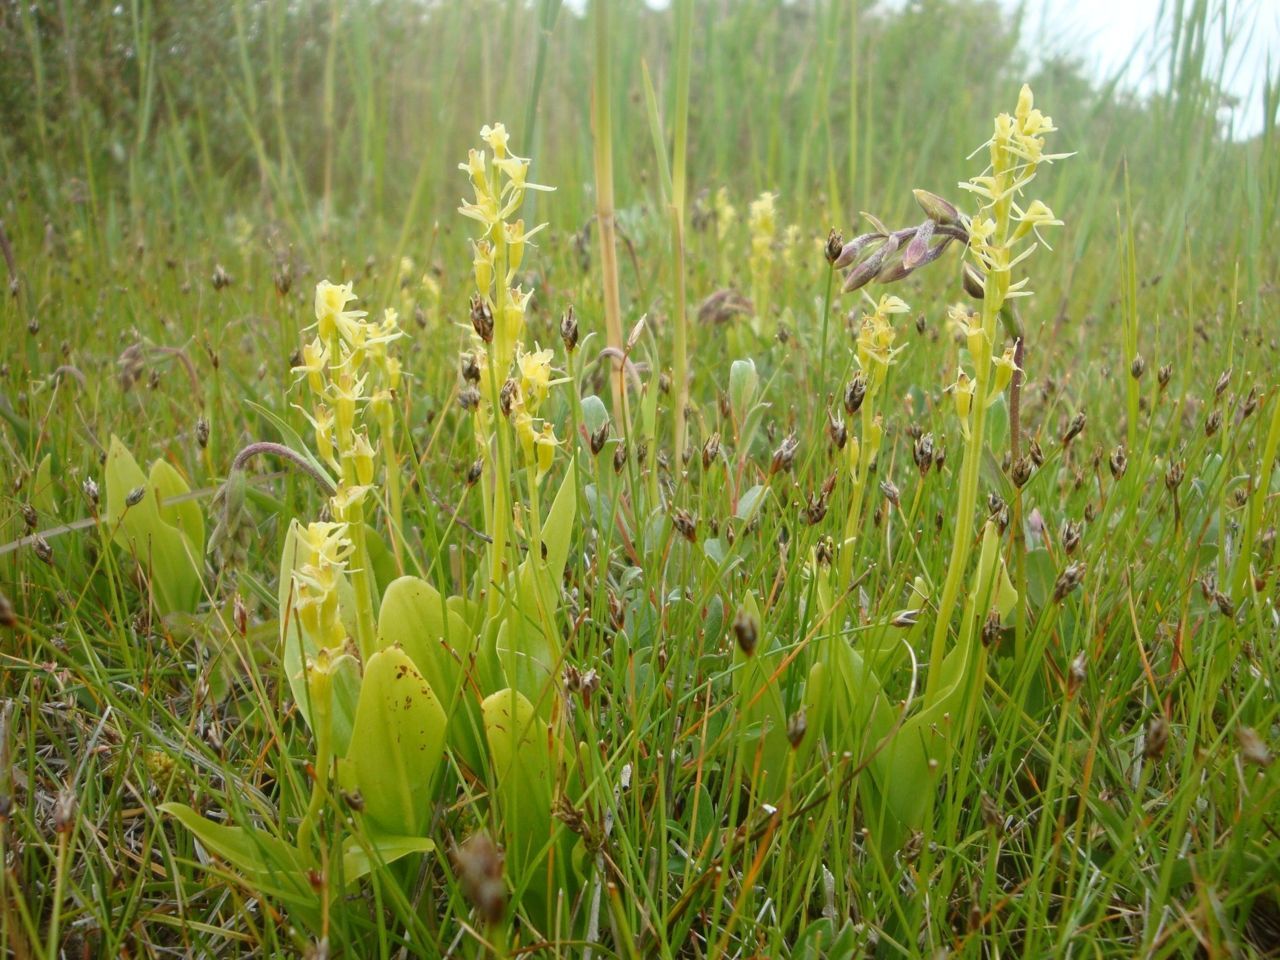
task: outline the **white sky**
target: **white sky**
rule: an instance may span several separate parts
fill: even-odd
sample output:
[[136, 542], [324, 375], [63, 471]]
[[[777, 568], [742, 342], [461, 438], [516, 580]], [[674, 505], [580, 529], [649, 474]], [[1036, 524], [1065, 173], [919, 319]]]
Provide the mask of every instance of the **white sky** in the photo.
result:
[[[999, 0], [1011, 12], [1022, 6], [1026, 12], [1024, 39], [1030, 52], [1042, 45], [1053, 51], [1074, 53], [1096, 68], [1095, 79], [1108, 78], [1127, 64], [1125, 84], [1142, 91], [1157, 87], [1168, 76], [1152, 77], [1151, 66], [1166, 50], [1167, 31], [1156, 31], [1161, 11], [1179, 0]], [[1228, 25], [1234, 36], [1223, 76], [1225, 88], [1241, 101], [1228, 119], [1237, 138], [1248, 138], [1262, 129], [1262, 87], [1270, 54], [1273, 76], [1280, 68], [1280, 0], [1206, 0], [1214, 11], [1229, 10]], [[902, 7], [912, 0], [879, 0], [885, 7]], [[566, 0], [576, 10], [585, 9], [589, 0]], [[669, 0], [646, 0], [652, 7], [667, 8]], [[1221, 42], [1215, 44], [1217, 63], [1221, 64]], [[1211, 32], [1221, 29], [1221, 20], [1217, 19]], [[1187, 8], [1196, 0], [1180, 0]]]
[[[1168, 74], [1153, 79], [1150, 65], [1167, 52], [1167, 30], [1156, 31], [1162, 7], [1171, 6], [1174, 0], [1000, 0], [1010, 11], [1022, 6], [1026, 12], [1024, 38], [1031, 49], [1042, 43], [1050, 49], [1075, 53], [1097, 68], [1096, 78], [1109, 77], [1129, 63], [1125, 83], [1142, 91], [1164, 82]], [[1262, 128], [1262, 91], [1269, 53], [1273, 76], [1280, 67], [1280, 0], [1210, 0], [1211, 9], [1227, 9], [1226, 27], [1233, 36], [1226, 63], [1222, 64], [1220, 36], [1223, 25], [1221, 17], [1210, 26], [1215, 38], [1211, 48], [1214, 66], [1223, 65], [1224, 87], [1242, 102], [1229, 118], [1236, 137], [1249, 137]], [[1183, 0], [1187, 7], [1193, 0]]]

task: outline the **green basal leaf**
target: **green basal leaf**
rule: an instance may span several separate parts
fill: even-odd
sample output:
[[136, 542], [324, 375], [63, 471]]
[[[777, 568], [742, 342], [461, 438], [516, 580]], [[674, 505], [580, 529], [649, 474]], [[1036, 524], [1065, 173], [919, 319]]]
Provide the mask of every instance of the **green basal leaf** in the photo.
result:
[[420, 578], [406, 576], [395, 580], [386, 588], [379, 613], [377, 639], [378, 649], [398, 646], [407, 654], [435, 692], [453, 720], [449, 726], [450, 743], [471, 769], [480, 769], [483, 754], [480, 717], [477, 700], [464, 688], [476, 645], [476, 635], [433, 586]]
[[[106, 503], [105, 520], [116, 544], [134, 556], [150, 577], [154, 602], [161, 615], [176, 611], [194, 611], [201, 597], [204, 541], [203, 521], [196, 503], [160, 506], [162, 499], [188, 492], [189, 488], [176, 470], [161, 461], [153, 465], [150, 477], [144, 474], [132, 456], [117, 437], [113, 436], [109, 445], [105, 469]], [[128, 500], [137, 490], [142, 490], [141, 499], [129, 507]]]
[[349, 837], [343, 842], [343, 876], [346, 882], [350, 883], [367, 875], [377, 866], [385, 866], [412, 854], [429, 852], [435, 850], [435, 842], [428, 838], [415, 836], [400, 836], [382, 835], [375, 832], [370, 834], [367, 838]]
[[[571, 863], [569, 847], [564, 841], [567, 833], [552, 816], [552, 804], [558, 771], [567, 767], [570, 757], [546, 723], [539, 718], [532, 704], [520, 692], [507, 688], [485, 698], [482, 708], [496, 791], [496, 799], [503, 821], [509, 877], [513, 885], [526, 884], [527, 901], [545, 909], [551, 889], [568, 886]], [[549, 887], [544, 859], [549, 853], [557, 857], [553, 870], [560, 879]]]
[[264, 877], [283, 879], [296, 875], [297, 883], [286, 883], [286, 887], [300, 891], [305, 889], [302, 874], [305, 866], [292, 846], [258, 828], [219, 824], [204, 817], [185, 804], [171, 802], [160, 805], [159, 809], [177, 820], [196, 837], [210, 853], [225, 861], [255, 883]]
[[377, 830], [389, 836], [417, 837], [425, 834], [434, 801], [432, 790], [443, 756], [446, 733], [446, 716], [433, 690], [404, 651], [393, 647], [374, 653], [366, 663], [348, 755], [355, 783], [364, 798], [366, 820]]

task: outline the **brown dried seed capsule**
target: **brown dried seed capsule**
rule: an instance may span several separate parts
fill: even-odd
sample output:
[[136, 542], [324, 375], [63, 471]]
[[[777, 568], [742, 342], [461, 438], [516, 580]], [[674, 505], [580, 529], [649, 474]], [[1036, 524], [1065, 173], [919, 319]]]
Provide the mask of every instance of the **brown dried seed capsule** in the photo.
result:
[[754, 653], [758, 640], [758, 627], [755, 621], [745, 609], [739, 609], [735, 617], [732, 627], [736, 640], [740, 649], [745, 655], [750, 656]]
[[847, 442], [848, 434], [846, 425], [843, 418], [839, 417], [834, 410], [828, 410], [828, 433], [831, 441], [838, 450], [843, 450]]
[[1123, 477], [1127, 469], [1127, 456], [1123, 445], [1118, 445], [1109, 457], [1109, 465], [1110, 471], [1114, 480], [1118, 481]]
[[821, 565], [830, 565], [834, 558], [835, 550], [834, 540], [830, 535], [819, 538], [815, 545], [814, 550], [815, 561]]
[[798, 447], [798, 440], [794, 431], [786, 436], [774, 453], [771, 462], [770, 474], [774, 474], [783, 470], [791, 470]]
[[826, 493], [820, 492], [809, 495], [803, 512], [806, 522], [810, 525], [816, 525], [824, 519], [828, 509], [828, 498]]
[[915, 626], [919, 618], [920, 610], [916, 609], [908, 609], [897, 611], [890, 620], [890, 626], [901, 628], [909, 628]]
[[1238, 421], [1242, 421], [1251, 415], [1258, 407], [1260, 399], [1260, 390], [1259, 386], [1255, 384], [1250, 390], [1240, 410], [1238, 417]]
[[1220, 408], [1214, 408], [1207, 417], [1204, 426], [1204, 432], [1206, 437], [1211, 437], [1217, 432], [1221, 425], [1222, 421], [1222, 412]]
[[701, 454], [703, 469], [708, 469], [719, 459], [721, 450], [721, 440], [719, 432], [714, 432], [704, 443]]
[[1176, 491], [1184, 478], [1185, 474], [1185, 460], [1178, 460], [1170, 463], [1165, 474], [1164, 481], [1167, 488], [1171, 491]]
[[61, 834], [69, 832], [73, 828], [77, 810], [77, 805], [74, 793], [68, 789], [63, 789], [58, 794], [53, 807], [53, 824], [56, 833]]
[[1023, 488], [1030, 479], [1033, 473], [1033, 465], [1029, 457], [1024, 456], [1019, 458], [1013, 464], [1010, 473], [1011, 482], [1019, 489]]
[[29, 503], [23, 503], [21, 510], [25, 525], [29, 531], [35, 529], [39, 522], [39, 518], [36, 509]]
[[1157, 380], [1159, 388], [1162, 392], [1167, 387], [1170, 381], [1173, 369], [1171, 364], [1164, 364], [1157, 370]]
[[1148, 724], [1145, 735], [1143, 749], [1144, 758], [1149, 761], [1158, 760], [1163, 754], [1168, 742], [1168, 725], [1163, 715], [1155, 715]]
[[686, 511], [677, 507], [671, 514], [672, 524], [678, 533], [691, 543], [697, 542], [697, 520]]
[[614, 452], [613, 463], [615, 473], [620, 474], [626, 465], [628, 453], [627, 443], [624, 438], [618, 445]]
[[469, 351], [460, 355], [460, 372], [465, 382], [473, 384], [478, 384], [481, 377], [481, 370], [477, 355]]
[[476, 294], [470, 300], [470, 321], [476, 333], [484, 342], [488, 343], [492, 341], [494, 329], [494, 320], [491, 308], [485, 300]]
[[603, 449], [608, 439], [610, 431], [610, 424], [606, 420], [596, 431], [592, 432], [589, 438], [589, 446], [593, 455], [598, 455]]
[[1040, 468], [1045, 463], [1045, 456], [1042, 448], [1038, 440], [1034, 439], [1030, 441], [1028, 448], [1028, 454], [1032, 462], [1036, 468]]
[[519, 402], [521, 397], [519, 383], [513, 378], [509, 378], [504, 382], [499, 394], [499, 407], [504, 417], [509, 417], [513, 407]]
[[1082, 527], [1080, 523], [1073, 521], [1065, 521], [1060, 532], [1060, 539], [1062, 547], [1067, 554], [1073, 553], [1080, 543], [1082, 532]]
[[1060, 602], [1080, 585], [1083, 579], [1086, 568], [1085, 564], [1081, 562], [1076, 562], [1068, 565], [1058, 577], [1055, 583], [1053, 594], [1053, 602]]
[[579, 327], [574, 308], [570, 305], [562, 317], [560, 327], [560, 333], [567, 352], [572, 353], [576, 348], [579, 338]]
[[195, 435], [198, 446], [202, 449], [207, 447], [210, 439], [211, 431], [211, 426], [209, 421], [203, 416], [198, 416], [195, 427]]
[[1238, 727], [1236, 733], [1241, 750], [1241, 757], [1245, 762], [1262, 767], [1268, 766], [1271, 762], [1271, 755], [1265, 743], [1257, 732], [1251, 727]]
[[479, 457], [472, 462], [468, 468], [465, 479], [468, 486], [474, 485], [482, 477], [485, 462], [483, 457]]
[[831, 228], [825, 248], [825, 256], [828, 263], [834, 265], [841, 255], [844, 245], [842, 236], [835, 228]]
[[793, 749], [798, 749], [804, 739], [807, 729], [807, 718], [805, 708], [801, 707], [788, 718], [786, 733], [788, 741]]
[[1233, 618], [1235, 614], [1235, 607], [1230, 598], [1221, 592], [1215, 592], [1214, 597], [1214, 601], [1220, 613], [1225, 617], [1229, 619]]
[[922, 477], [926, 475], [933, 464], [935, 454], [933, 433], [923, 433], [915, 440], [912, 451], [914, 461]]
[[44, 563], [48, 565], [52, 565], [53, 559], [53, 551], [51, 546], [43, 536], [36, 535], [32, 541], [32, 548], [37, 558]]
[[1081, 411], [1075, 414], [1069, 423], [1066, 430], [1061, 438], [1061, 444], [1065, 447], [1069, 445], [1084, 429], [1086, 422], [1085, 412]]
[[1133, 379], [1140, 379], [1145, 371], [1145, 361], [1141, 355], [1137, 355], [1131, 363], [1130, 370], [1130, 374]]
[[502, 921], [506, 910], [507, 892], [503, 874], [503, 854], [485, 832], [478, 832], [452, 850], [451, 858], [466, 895], [480, 916], [488, 925], [496, 925]]
[[857, 413], [861, 407], [865, 397], [866, 389], [866, 377], [860, 370], [854, 376], [845, 389], [843, 401], [846, 413], [851, 416]]
[[237, 631], [242, 638], [246, 636], [248, 627], [249, 613], [248, 609], [241, 595], [237, 593], [234, 598], [233, 603], [233, 622]]
[[881, 494], [895, 507], [900, 506], [900, 490], [890, 479], [882, 480], [879, 486]]
[[473, 386], [467, 386], [460, 391], [458, 395], [458, 402], [462, 409], [468, 412], [473, 412], [478, 408], [481, 398], [480, 392]]
[[141, 502], [146, 493], [146, 486], [139, 486], [130, 491], [127, 495], [125, 501], [126, 508], [135, 506]]
[[1229, 384], [1232, 373], [1232, 368], [1229, 368], [1222, 373], [1216, 382], [1214, 390], [1215, 398], [1220, 398], [1223, 393]]
[[990, 648], [996, 645], [1000, 639], [1002, 630], [1001, 621], [999, 613], [995, 611], [991, 611], [987, 616], [984, 622], [981, 635], [981, 640], [983, 645]]
[[946, 461], [946, 452], [945, 447], [937, 446], [934, 455], [934, 467], [936, 472], [942, 471]]
[[17, 625], [18, 620], [16, 612], [11, 602], [6, 594], [0, 591], [0, 627], [11, 628]]
[[1083, 685], [1087, 676], [1087, 656], [1082, 650], [1071, 662], [1068, 672], [1067, 681], [1067, 697], [1072, 699]]
[[365, 807], [365, 801], [359, 789], [351, 791], [340, 791], [341, 798], [346, 807], [353, 812], [359, 813], [364, 811]]
[[232, 282], [232, 278], [221, 264], [216, 264], [211, 279], [212, 284], [215, 290], [220, 291], [230, 286]]

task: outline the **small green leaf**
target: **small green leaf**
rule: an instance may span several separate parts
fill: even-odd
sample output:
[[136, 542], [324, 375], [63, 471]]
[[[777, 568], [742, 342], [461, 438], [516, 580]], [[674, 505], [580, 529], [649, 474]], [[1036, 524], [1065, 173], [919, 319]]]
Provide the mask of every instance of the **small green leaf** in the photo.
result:
[[233, 826], [216, 823], [202, 816], [189, 806], [171, 801], [158, 808], [173, 817], [191, 832], [210, 853], [218, 857], [253, 879], [262, 874], [301, 873], [303, 867], [295, 848], [257, 828]]
[[[160, 461], [153, 465], [150, 477], [144, 474], [132, 456], [117, 437], [113, 436], [109, 445], [105, 469], [106, 503], [105, 520], [116, 544], [134, 556], [150, 577], [154, 601], [162, 616], [175, 611], [194, 611], [201, 596], [203, 564], [203, 520], [195, 503], [161, 506], [161, 499], [188, 492], [188, 487], [176, 470]], [[139, 490], [140, 498], [130, 505]]]
[[729, 388], [730, 404], [735, 423], [741, 428], [754, 401], [759, 381], [759, 376], [753, 360], [749, 358], [734, 360], [730, 367]]
[[435, 849], [435, 844], [430, 838], [382, 835], [375, 832], [367, 837], [367, 846], [357, 837], [348, 837], [343, 843], [343, 876], [345, 881], [350, 883], [363, 877], [371, 872], [375, 866], [385, 866], [411, 854], [429, 852]]
[[589, 435], [596, 433], [606, 424], [610, 422], [610, 418], [604, 403], [599, 396], [593, 394], [582, 398], [581, 403], [583, 418], [583, 425]]

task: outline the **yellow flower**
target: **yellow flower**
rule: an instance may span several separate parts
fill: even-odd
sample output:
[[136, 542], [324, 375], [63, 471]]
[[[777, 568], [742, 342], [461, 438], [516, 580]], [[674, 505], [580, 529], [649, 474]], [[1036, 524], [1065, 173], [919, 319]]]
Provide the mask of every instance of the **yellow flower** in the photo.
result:
[[860, 444], [857, 436], [849, 438], [845, 450], [847, 461], [847, 465], [852, 479], [857, 480], [858, 467], [860, 460]]
[[352, 449], [352, 455], [357, 483], [363, 486], [368, 486], [373, 483], [375, 451], [368, 438], [366, 432], [356, 433]]
[[513, 223], [504, 223], [504, 237], [507, 247], [507, 274], [508, 280], [515, 274], [523, 260], [524, 248], [529, 239], [547, 226], [544, 222], [528, 232], [524, 231], [524, 222], [521, 218]]
[[965, 436], [969, 436], [969, 420], [976, 384], [962, 369], [958, 374], [956, 382], [948, 389], [952, 392], [957, 414], [961, 421], [962, 429]]
[[903, 314], [911, 312], [909, 306], [897, 296], [885, 294], [881, 296], [876, 308], [876, 313], [884, 318], [894, 314]]
[[304, 528], [299, 528], [296, 540], [299, 552], [298, 558], [305, 565], [343, 567], [354, 547], [347, 535], [348, 529], [347, 524], [339, 522], [325, 522], [317, 521], [309, 524]]
[[352, 283], [337, 285], [325, 280], [317, 284], [314, 303], [315, 314], [319, 327], [319, 335], [322, 340], [329, 341], [335, 332], [346, 339], [350, 337], [352, 328], [358, 326], [358, 321], [366, 315], [364, 311], [349, 311], [345, 309], [347, 304], [356, 299]]
[[[1052, 210], [1039, 199], [1033, 201], [1024, 212], [1017, 205], [1013, 205], [1013, 214], [1019, 222], [1011, 240], [1016, 241], [1023, 238], [1030, 232], [1035, 231], [1038, 237], [1040, 227], [1064, 225], [1062, 220], [1056, 218]], [[1042, 237], [1039, 242], [1044, 243]]]
[[493, 152], [495, 158], [499, 159], [507, 156], [508, 150], [509, 136], [504, 124], [496, 123], [492, 125], [485, 124], [480, 131], [480, 136], [489, 146]]
[[305, 376], [313, 393], [319, 395], [323, 393], [324, 387], [323, 377], [329, 358], [329, 347], [317, 338], [302, 348], [302, 364], [292, 368], [292, 372]]
[[1019, 371], [1015, 361], [1015, 352], [1013, 346], [1005, 349], [1001, 357], [995, 358], [994, 363], [995, 371], [993, 381], [993, 394], [1000, 394], [1010, 383], [1015, 372]]
[[321, 460], [333, 466], [337, 466], [334, 451], [333, 435], [336, 424], [335, 417], [332, 410], [326, 405], [318, 402], [314, 410], [314, 416], [303, 411], [308, 420], [313, 425], [317, 451]]
[[531, 353], [520, 352], [516, 357], [521, 379], [521, 391], [531, 412], [536, 414], [538, 408], [548, 395], [551, 378], [551, 362], [554, 353], [549, 349], [538, 349]]
[[473, 148], [469, 150], [467, 162], [459, 164], [459, 169], [467, 173], [471, 180], [478, 194], [487, 194], [489, 191], [486, 172], [486, 157], [483, 152]]
[[526, 463], [533, 464], [535, 458], [534, 449], [536, 434], [533, 425], [533, 418], [522, 405], [517, 409], [513, 411], [512, 424], [516, 432], [521, 448]]
[[737, 217], [737, 212], [735, 208], [730, 202], [727, 188], [722, 186], [717, 190], [714, 200], [714, 206], [716, 222], [717, 238], [722, 244], [728, 237]]
[[330, 502], [334, 515], [340, 517], [347, 517], [351, 508], [362, 504], [371, 487], [362, 484], [350, 485], [344, 483], [340, 485], [331, 498]]
[[553, 462], [555, 450], [559, 443], [555, 437], [551, 424], [544, 422], [542, 428], [535, 441], [537, 477], [539, 481], [550, 469]]
[[772, 251], [773, 240], [776, 230], [775, 194], [766, 192], [750, 204], [748, 226], [751, 236], [752, 259], [751, 264], [753, 274], [759, 274], [767, 271]]

